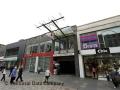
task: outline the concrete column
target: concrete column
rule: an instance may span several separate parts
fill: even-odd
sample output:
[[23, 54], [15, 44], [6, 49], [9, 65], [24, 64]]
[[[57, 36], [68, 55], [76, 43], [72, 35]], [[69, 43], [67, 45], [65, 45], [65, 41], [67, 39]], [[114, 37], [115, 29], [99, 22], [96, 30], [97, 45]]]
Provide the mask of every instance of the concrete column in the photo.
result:
[[78, 51], [78, 47], [77, 34], [77, 26], [72, 26], [72, 30], [74, 31], [74, 37], [73, 35], [74, 39], [74, 53], [75, 65], [75, 75], [79, 77], [80, 76], [79, 71], [80, 71], [79, 68], [79, 56], [77, 55], [79, 55]]
[[80, 74], [80, 78], [85, 78], [84, 67], [82, 55], [79, 54], [79, 66]]
[[85, 78], [84, 68], [83, 57], [82, 59], [81, 49], [81, 45], [80, 38], [80, 34], [77, 30], [77, 40], [78, 44], [77, 42], [78, 46], [78, 50], [79, 54], [78, 53], [79, 63], [79, 68], [80, 78]]
[[37, 72], [38, 62], [39, 57], [37, 55], [35, 63], [35, 72]]

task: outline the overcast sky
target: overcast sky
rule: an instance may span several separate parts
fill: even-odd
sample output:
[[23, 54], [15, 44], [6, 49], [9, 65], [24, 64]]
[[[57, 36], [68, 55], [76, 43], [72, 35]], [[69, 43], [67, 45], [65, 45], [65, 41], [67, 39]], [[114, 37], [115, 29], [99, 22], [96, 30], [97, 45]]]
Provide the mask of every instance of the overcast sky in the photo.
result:
[[120, 15], [120, 0], [0, 0], [0, 44], [6, 44], [15, 42], [21, 39], [24, 39], [32, 37], [43, 34], [44, 33], [48, 31], [46, 30], [41, 28], [41, 30], [36, 28], [36, 24], [38, 26], [42, 23], [48, 22], [52, 19], [55, 19], [60, 17], [63, 16], [65, 17], [64, 20], [60, 20], [56, 23], [61, 27], [75, 25], [80, 25], [87, 24], [87, 23], [99, 20], [113, 16]]

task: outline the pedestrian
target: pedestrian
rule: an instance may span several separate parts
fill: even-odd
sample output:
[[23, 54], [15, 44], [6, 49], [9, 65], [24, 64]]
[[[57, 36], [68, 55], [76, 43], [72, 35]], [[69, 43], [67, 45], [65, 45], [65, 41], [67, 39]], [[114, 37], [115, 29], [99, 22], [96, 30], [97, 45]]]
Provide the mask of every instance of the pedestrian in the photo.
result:
[[5, 67], [6, 66], [2, 63], [0, 67], [1, 72]]
[[107, 81], [110, 81], [110, 76], [108, 71], [106, 71], [106, 75]]
[[10, 69], [9, 78], [11, 74], [13, 69], [14, 69], [14, 66], [10, 66]]
[[38, 71], [37, 69], [38, 73], [39, 75], [42, 70], [41, 67], [38, 67]]
[[96, 76], [96, 68], [94, 67], [92, 67], [93, 78], [97, 77]]
[[6, 70], [7, 69], [3, 68], [2, 72], [3, 78], [2, 76], [1, 81], [4, 80], [5, 82]]
[[20, 77], [21, 82], [22, 81], [23, 81], [22, 77], [23, 73], [23, 66], [21, 66], [18, 71], [18, 76], [16, 80], [17, 82]]
[[2, 71], [2, 64], [0, 64], [0, 71]]
[[10, 76], [11, 76], [10, 84], [14, 84], [14, 79], [15, 81], [17, 70], [17, 68], [16, 65], [12, 71]]
[[48, 68], [45, 72], [45, 78], [44, 82], [47, 83], [48, 83], [48, 80], [50, 76], [50, 72]]
[[117, 70], [114, 69], [110, 74], [111, 80], [112, 78], [112, 83], [114, 84], [114, 88], [118, 88], [119, 87], [119, 83], [117, 79], [118, 75], [119, 77], [119, 72], [118, 74]]

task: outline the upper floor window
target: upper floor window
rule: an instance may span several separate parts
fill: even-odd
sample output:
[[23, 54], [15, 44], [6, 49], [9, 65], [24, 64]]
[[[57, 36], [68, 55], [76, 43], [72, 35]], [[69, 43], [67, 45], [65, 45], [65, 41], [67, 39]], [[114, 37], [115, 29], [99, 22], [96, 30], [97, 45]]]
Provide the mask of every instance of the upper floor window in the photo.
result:
[[38, 51], [38, 46], [32, 46], [30, 49], [30, 53], [37, 53]]
[[67, 47], [67, 42], [66, 37], [64, 40], [63, 38], [60, 42], [60, 50], [65, 50]]
[[115, 27], [113, 28], [112, 28], [100, 31], [96, 32], [98, 33], [99, 42], [101, 47], [103, 46], [102, 44], [104, 44], [104, 48], [105, 47], [113, 47], [120, 46], [120, 27]]
[[6, 56], [17, 55], [18, 55], [19, 49], [19, 47], [14, 48], [8, 49], [6, 51]]
[[59, 51], [59, 41], [57, 39], [55, 42], [55, 46], [54, 50], [57, 51]]
[[41, 44], [40, 47], [40, 52], [44, 52], [45, 50], [45, 44]]
[[68, 40], [68, 49], [74, 49], [74, 38], [72, 37], [71, 36]]

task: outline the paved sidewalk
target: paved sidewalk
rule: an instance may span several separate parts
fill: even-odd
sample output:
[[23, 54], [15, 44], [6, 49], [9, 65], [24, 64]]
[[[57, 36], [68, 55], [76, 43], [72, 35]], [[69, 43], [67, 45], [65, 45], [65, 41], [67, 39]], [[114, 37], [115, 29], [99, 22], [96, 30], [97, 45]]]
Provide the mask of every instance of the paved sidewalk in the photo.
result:
[[[41, 74], [39, 75], [35, 73], [24, 72], [23, 77], [25, 83], [22, 86], [20, 82], [19, 85], [10, 85], [9, 83], [10, 79], [11, 78], [7, 76], [6, 78], [7, 84], [6, 86], [5, 83], [0, 81], [0, 90], [114, 90], [113, 85], [111, 82], [97, 80], [89, 79], [81, 79], [77, 77], [70, 75], [63, 75], [55, 76], [51, 76], [49, 82], [55, 82], [64, 83], [63, 87], [62, 85], [44, 85], [43, 82], [41, 86], [41, 84], [39, 84], [44, 81], [44, 77], [43, 73], [41, 76]], [[40, 82], [38, 85], [32, 82]], [[120, 88], [119, 88], [115, 90], [120, 90]], [[1, 77], [1, 72], [0, 74], [0, 79]]]

